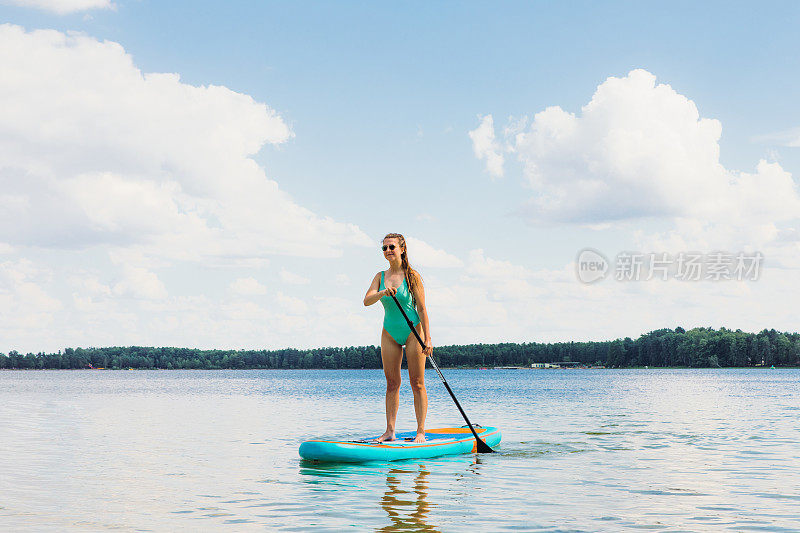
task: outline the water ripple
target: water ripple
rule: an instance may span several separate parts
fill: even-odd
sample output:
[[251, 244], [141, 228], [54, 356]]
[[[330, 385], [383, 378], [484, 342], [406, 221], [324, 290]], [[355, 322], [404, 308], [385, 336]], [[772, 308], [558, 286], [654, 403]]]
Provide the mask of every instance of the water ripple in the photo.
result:
[[[794, 369], [766, 373], [745, 370], [551, 371], [486, 372], [448, 369], [448, 380], [473, 421], [502, 428], [504, 439], [496, 454], [365, 465], [315, 465], [299, 460], [296, 446], [304, 439], [320, 435], [355, 437], [380, 430], [383, 420], [383, 382], [380, 370], [348, 371], [0, 372], [0, 480], [0, 531], [122, 530], [131, 531], [259, 530], [492, 531], [800, 531], [800, 487], [797, 483], [800, 373]], [[433, 374], [428, 381], [430, 404], [428, 427], [463, 424]], [[413, 427], [410, 390], [401, 392], [400, 425]]]

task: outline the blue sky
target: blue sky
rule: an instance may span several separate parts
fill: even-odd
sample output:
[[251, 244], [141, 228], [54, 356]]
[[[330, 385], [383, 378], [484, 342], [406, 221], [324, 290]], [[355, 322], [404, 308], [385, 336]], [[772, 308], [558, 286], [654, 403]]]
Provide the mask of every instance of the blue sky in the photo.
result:
[[[796, 174], [800, 171], [797, 3], [532, 3], [230, 3], [19, 0], [0, 2], [0, 18], [21, 60], [0, 63], [8, 80], [5, 94], [18, 96], [38, 85], [53, 109], [43, 118], [40, 100], [14, 99], [21, 112], [1, 118], [0, 186], [17, 215], [2, 217], [0, 290], [8, 320], [0, 329], [0, 350], [50, 350], [77, 345], [144, 344], [227, 347], [323, 346], [378, 343], [381, 313], [360, 303], [373, 273], [385, 266], [376, 244], [386, 232], [399, 231], [412, 238], [411, 258], [429, 283], [434, 343], [605, 339], [639, 334], [662, 326], [794, 329], [792, 306], [785, 292], [797, 268]], [[574, 274], [574, 257], [586, 246], [612, 257], [620, 251], [763, 250], [767, 260], [762, 280], [751, 282], [579, 283]], [[176, 74], [175, 84], [146, 83], [126, 96], [107, 73], [128, 64], [132, 72]], [[502, 176], [491, 176], [470, 134], [492, 116], [492, 151], [503, 158]], [[582, 157], [620, 131], [645, 135], [646, 147], [628, 145]], [[48, 222], [34, 216], [25, 231], [16, 231], [24, 212], [53, 211], [53, 197], [77, 208]], [[524, 216], [519, 207], [564, 193], [570, 204]], [[156, 143], [158, 118], [139, 119], [166, 106], [172, 111], [169, 138]], [[53, 72], [25, 61], [24, 55], [68, 66], [48, 83], [35, 83]], [[61, 47], [34, 30], [56, 30], [69, 42], [77, 32], [86, 43]], [[285, 227], [256, 213], [259, 207], [296, 213]], [[568, 138], [545, 150], [535, 140], [545, 126]], [[59, 150], [73, 142], [82, 156], [49, 156], [45, 171], [34, 156]], [[591, 119], [582, 110], [603, 85], [609, 98]], [[264, 176], [229, 181], [249, 161], [255, 162]], [[603, 193], [590, 194], [585, 182], [565, 183], [564, 175], [581, 173]], [[527, 143], [503, 132], [524, 117]], [[150, 226], [121, 211], [140, 202]], [[195, 107], [176, 95], [188, 87], [200, 88]], [[264, 178], [276, 184], [289, 200], [253, 184]], [[69, 125], [55, 146], [49, 121]], [[67, 108], [57, 104], [90, 93], [93, 99]], [[557, 106], [563, 113], [549, 122], [536, 114]], [[221, 124], [218, 145], [199, 138]], [[639, 198], [648, 206], [633, 216], [624, 215]], [[109, 196], [121, 206], [98, 216]], [[699, 117], [671, 122], [694, 107]], [[116, 116], [101, 136], [95, 125]], [[644, 107], [629, 117], [626, 101]], [[100, 50], [108, 52], [105, 64], [95, 59]], [[231, 113], [204, 113], [218, 105]], [[638, 171], [619, 170], [633, 160]], [[775, 192], [756, 199], [753, 190]], [[262, 103], [275, 114], [258, 114]], [[760, 159], [773, 166], [756, 171]]]

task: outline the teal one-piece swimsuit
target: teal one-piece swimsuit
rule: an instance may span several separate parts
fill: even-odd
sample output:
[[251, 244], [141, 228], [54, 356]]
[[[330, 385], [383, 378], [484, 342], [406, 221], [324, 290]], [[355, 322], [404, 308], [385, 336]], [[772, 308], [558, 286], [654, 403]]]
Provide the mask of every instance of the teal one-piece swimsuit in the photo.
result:
[[[408, 337], [411, 333], [411, 330], [397, 305], [393, 300], [391, 296], [384, 296], [380, 300], [383, 305], [385, 312], [383, 327], [398, 344], [403, 345], [406, 343]], [[419, 316], [414, 306], [412, 298], [406, 281], [404, 277], [403, 284], [398, 288], [395, 296], [401, 305], [406, 314], [416, 328], [420, 321]], [[379, 288], [379, 292], [385, 289], [384, 278], [384, 273], [382, 270]]]

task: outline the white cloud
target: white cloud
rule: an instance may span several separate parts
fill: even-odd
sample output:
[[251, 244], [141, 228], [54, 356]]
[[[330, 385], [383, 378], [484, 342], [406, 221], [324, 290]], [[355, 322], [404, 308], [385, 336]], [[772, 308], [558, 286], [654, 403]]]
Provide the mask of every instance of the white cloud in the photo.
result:
[[522, 266], [516, 265], [508, 261], [496, 260], [485, 256], [481, 248], [470, 251], [467, 267], [464, 272], [469, 275], [493, 279], [516, 280], [523, 280], [531, 276], [531, 272]]
[[226, 318], [234, 321], [251, 322], [255, 320], [266, 322], [273, 318], [273, 314], [257, 304], [253, 302], [237, 300], [233, 302], [228, 303], [223, 306], [223, 312]]
[[[199, 285], [194, 296], [176, 296], [171, 289], [163, 298], [151, 299], [136, 294], [114, 292], [128, 263], [147, 273], [134, 254], [116, 255], [117, 276], [81, 267], [72, 271], [69, 282], [72, 299], [63, 303], [53, 296], [60, 273], [26, 260], [11, 260], [0, 265], [0, 353], [11, 349], [50, 350], [77, 345], [167, 345], [211, 348], [260, 348], [342, 346], [379, 343], [383, 311], [379, 304], [364, 309], [361, 290], [302, 297], [279, 291], [264, 306], [225, 290], [217, 297], [204, 296]], [[722, 325], [756, 331], [766, 326], [790, 330], [797, 314], [792, 288], [797, 274], [790, 270], [769, 270], [758, 282], [696, 283], [659, 282], [619, 282], [609, 279], [591, 286], [578, 283], [573, 263], [554, 270], [535, 268], [475, 249], [465, 258], [464, 265], [440, 277], [435, 270], [422, 270], [435, 345], [481, 342], [514, 342], [597, 339], [631, 335], [665, 326]], [[230, 283], [227, 269], [219, 271], [223, 287]]]
[[[5, 23], [0, 30], [0, 180], [0, 254], [9, 257], [0, 276], [0, 349], [21, 348], [54, 350], [65, 345], [148, 344], [227, 347], [240, 346], [318, 345], [320, 337], [308, 334], [305, 301], [283, 294], [273, 310], [242, 300], [241, 293], [262, 294], [264, 285], [242, 278], [233, 283], [219, 267], [264, 268], [270, 256], [340, 257], [349, 246], [372, 246], [372, 241], [357, 226], [308, 211], [287, 195], [252, 158], [266, 146], [284, 144], [294, 136], [284, 119], [263, 103], [220, 86], [193, 86], [182, 82], [177, 74], [142, 73], [119, 43], [98, 41], [86, 35], [48, 30], [30, 31]], [[344, 345], [355, 330], [328, 331]], [[288, 273], [289, 283], [308, 283], [308, 279]], [[46, 267], [36, 267], [22, 255], [29, 255]], [[198, 283], [174, 282], [176, 274]]]
[[13, 345], [19, 337], [25, 336], [28, 330], [41, 331], [52, 323], [55, 315], [63, 306], [62, 302], [49, 294], [49, 285], [52, 273], [36, 266], [28, 259], [0, 262], [0, 337], [7, 343]]
[[281, 292], [277, 292], [276, 299], [277, 303], [290, 315], [305, 315], [308, 311], [308, 306], [302, 299], [287, 295]]
[[251, 158], [266, 144], [282, 144], [294, 135], [277, 112], [247, 96], [220, 86], [193, 86], [181, 82], [177, 74], [141, 73], [119, 43], [98, 41], [86, 35], [45, 30], [27, 32], [16, 25], [0, 24], [0, 99], [4, 104], [0, 110], [0, 204], [7, 208], [0, 210], [0, 240], [12, 245], [77, 248], [99, 245], [137, 246], [142, 254], [190, 260], [245, 260], [276, 254], [331, 257], [341, 255], [343, 245], [367, 246], [372, 242], [357, 226], [320, 216], [296, 204]]
[[513, 148], [524, 165], [527, 181], [536, 194], [525, 211], [530, 218], [541, 221], [595, 223], [648, 216], [671, 216], [707, 214], [716, 210], [716, 196], [730, 186], [731, 177], [719, 162], [719, 143], [721, 125], [717, 120], [701, 118], [694, 103], [665, 84], [656, 85], [655, 76], [643, 70], [635, 70], [623, 78], [610, 77], [598, 87], [590, 102], [582, 108], [580, 117], [565, 111], [556, 105], [536, 114], [528, 129], [515, 135]]
[[457, 283], [449, 275], [446, 281], [431, 275], [426, 276], [426, 296], [435, 344], [482, 342], [590, 340], [610, 339], [638, 334], [663, 327], [723, 326], [754, 331], [769, 327], [787, 330], [793, 327], [793, 292], [785, 289], [795, 284], [796, 274], [789, 270], [776, 270], [764, 273], [758, 282], [680, 282], [676, 281], [622, 282], [610, 279], [591, 285], [580, 283], [576, 277], [574, 264], [570, 263], [559, 269], [530, 268], [502, 259], [487, 257], [482, 250], [472, 250]]
[[80, 292], [77, 294], [84, 294], [93, 297], [107, 297], [112, 295], [112, 288], [101, 282], [96, 276], [82, 272], [81, 275], [74, 277], [71, 281], [72, 286]]
[[295, 285], [306, 285], [310, 283], [309, 279], [293, 272], [289, 271], [285, 269], [281, 269], [279, 276], [281, 280], [285, 283]]
[[123, 265], [122, 270], [123, 275], [122, 279], [113, 286], [113, 293], [118, 296], [157, 300], [167, 298], [167, 290], [156, 274], [140, 266]]
[[[507, 327], [509, 322], [509, 308], [501, 303], [493, 301], [489, 298], [485, 287], [466, 284], [457, 286], [431, 283], [425, 286], [426, 304], [431, 324], [431, 332], [435, 343], [440, 344], [454, 342], [466, 344], [486, 336], [487, 332], [499, 327]], [[457, 333], [463, 341], [449, 340], [456, 337]]]
[[463, 262], [459, 258], [440, 249], [435, 248], [422, 240], [411, 237], [406, 237], [406, 244], [409, 260], [413, 266], [418, 265], [426, 267], [447, 268], [454, 268], [463, 266]]
[[259, 282], [254, 277], [249, 277], [245, 278], [239, 278], [230, 284], [230, 288], [236, 293], [244, 296], [257, 295], [262, 295], [267, 293], [267, 288]]
[[[760, 135], [752, 136], [751, 141], [757, 143], [766, 143], [775, 144], [792, 147], [800, 147], [800, 126], [786, 130]], [[771, 150], [773, 157], [777, 155], [777, 151]]]
[[638, 232], [636, 240], [641, 249], [672, 251], [707, 250], [726, 248], [733, 252], [737, 251], [768, 250], [773, 256], [783, 254], [782, 248], [791, 247], [795, 254], [798, 250], [797, 242], [788, 236], [796, 232], [800, 202], [792, 176], [776, 163], [768, 163], [762, 160], [758, 164], [756, 174], [739, 173], [737, 180], [717, 196], [718, 212], [707, 217], [691, 216], [675, 217], [669, 229], [653, 233]]
[[[669, 229], [659, 234], [641, 234], [639, 242], [645, 245], [664, 245], [689, 247], [764, 246], [776, 239], [779, 234], [795, 226], [800, 212], [800, 196], [792, 176], [777, 163], [758, 162], [754, 174], [726, 169], [720, 162], [720, 139], [722, 128], [719, 121], [701, 117], [695, 103], [666, 84], [657, 84], [655, 76], [645, 70], [634, 70], [622, 78], [610, 77], [598, 87], [588, 104], [576, 115], [554, 106], [537, 113], [527, 127], [524, 119], [512, 121], [506, 129], [508, 152], [514, 152], [524, 167], [526, 184], [534, 194], [518, 211], [529, 221], [548, 224], [575, 223], [601, 231], [621, 222], [646, 218], [667, 222]], [[484, 131], [491, 123], [484, 119], [479, 130], [483, 139], [493, 139], [493, 134]]]
[[504, 302], [508, 304], [524, 301], [540, 296], [545, 292], [542, 287], [546, 285], [559, 282], [562, 275], [559, 271], [555, 277], [551, 271], [543, 270], [536, 271], [508, 261], [487, 257], [482, 249], [475, 249], [470, 251], [466, 265], [459, 278], [461, 286], [482, 287], [486, 301], [497, 302]]
[[501, 148], [495, 138], [493, 119], [492, 114], [480, 117], [482, 123], [474, 130], [470, 131], [469, 135], [472, 141], [474, 153], [478, 159], [485, 159], [487, 170], [492, 178], [498, 178], [503, 176], [504, 172], [504, 156]]
[[[174, 74], [142, 74], [120, 45], [53, 31], [29, 32], [7, 24], [0, 27], [0, 99], [0, 255], [0, 299], [0, 351], [18, 347], [54, 350], [61, 346], [138, 344], [216, 347], [305, 347], [378, 343], [383, 311], [380, 304], [364, 310], [361, 289], [353, 290], [348, 274], [334, 274], [334, 281], [308, 299], [279, 292], [265, 304], [246, 297], [267, 291], [254, 277], [237, 278], [219, 267], [263, 268], [275, 254], [333, 257], [348, 245], [372, 245], [358, 227], [313, 213], [297, 205], [252, 159], [265, 146], [288, 142], [293, 135], [283, 118], [267, 106], [223, 87], [187, 85]], [[719, 164], [719, 122], [701, 118], [693, 102], [639, 70], [624, 78], [607, 80], [577, 116], [552, 106], [532, 118], [511, 120], [498, 143], [491, 114], [470, 134], [477, 157], [485, 160], [493, 177], [502, 176], [505, 152], [519, 157], [534, 195], [527, 217], [535, 222], [584, 224], [601, 230], [636, 217], [660, 217], [671, 225], [663, 232], [641, 231], [634, 238], [643, 250], [710, 249], [724, 242], [773, 243], [766, 264], [795, 268], [800, 247], [800, 232], [793, 224], [798, 199], [793, 177], [777, 163], [760, 162], [751, 173], [729, 171]], [[576, 282], [573, 264], [554, 271], [517, 263], [479, 248], [462, 257], [409, 237], [410, 261], [423, 272], [435, 344], [452, 343], [613, 338], [670, 325], [708, 325], [750, 328], [793, 328], [795, 272], [769, 270], [759, 282], [747, 284], [604, 283], [588, 286]], [[272, 260], [282, 283], [307, 286], [312, 280], [295, 272], [277, 255]], [[358, 255], [348, 265], [334, 265], [329, 272], [357, 271]], [[27, 251], [47, 268], [18, 257]], [[441, 280], [433, 268], [451, 268]]]
[[114, 9], [117, 7], [109, 0], [0, 0], [0, 4], [10, 5], [33, 8], [41, 10], [48, 11], [61, 15], [94, 9]]
[[365, 310], [360, 298], [344, 298], [332, 296], [315, 296], [313, 300], [313, 307], [315, 315], [313, 321], [315, 330], [324, 338], [330, 340], [321, 344], [323, 346], [331, 346], [335, 339], [340, 339], [341, 346], [353, 346], [361, 343], [368, 344], [379, 344], [382, 325], [382, 314], [376, 309], [381, 307], [377, 305]]
[[181, 193], [180, 186], [174, 182], [160, 183], [154, 180], [128, 180], [115, 173], [100, 173], [84, 174], [64, 180], [60, 183], [60, 189], [64, 196], [72, 199], [76, 205], [85, 213], [88, 223], [97, 236], [125, 235], [129, 241], [139, 242], [151, 236], [160, 234], [165, 226], [172, 228], [183, 228], [188, 232], [193, 224], [197, 231], [203, 230], [203, 220], [195, 213], [182, 212], [177, 200]]
[[[800, 209], [800, 201], [790, 176], [776, 164], [759, 163], [756, 175], [726, 170], [719, 162], [721, 127], [719, 121], [700, 117], [695, 103], [664, 84], [656, 84], [655, 76], [643, 70], [634, 70], [625, 78], [610, 78], [601, 84], [579, 118], [555, 106], [537, 114], [529, 130], [517, 136], [515, 147], [525, 166], [530, 185], [538, 192], [529, 214], [534, 218], [595, 223], [645, 216], [665, 216], [719, 219], [744, 215], [759, 216], [767, 206], [775, 218], [789, 219]], [[751, 195], [756, 189], [761, 191], [756, 200]]]

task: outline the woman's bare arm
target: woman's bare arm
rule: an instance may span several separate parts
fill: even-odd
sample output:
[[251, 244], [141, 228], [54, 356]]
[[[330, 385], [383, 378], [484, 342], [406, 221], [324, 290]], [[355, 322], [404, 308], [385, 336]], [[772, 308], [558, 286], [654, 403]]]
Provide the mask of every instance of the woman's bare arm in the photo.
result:
[[364, 306], [368, 306], [373, 304], [380, 300], [384, 296], [396, 293], [396, 289], [385, 289], [382, 291], [378, 291], [380, 284], [380, 272], [374, 277], [370, 286], [364, 298]]

